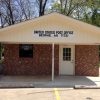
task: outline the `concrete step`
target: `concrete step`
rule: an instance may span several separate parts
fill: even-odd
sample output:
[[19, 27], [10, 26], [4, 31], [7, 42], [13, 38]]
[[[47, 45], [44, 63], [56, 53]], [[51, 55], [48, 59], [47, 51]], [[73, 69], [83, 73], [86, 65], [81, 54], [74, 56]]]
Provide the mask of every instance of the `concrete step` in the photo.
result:
[[77, 89], [100, 89], [100, 86], [96, 85], [75, 85], [74, 88]]
[[25, 82], [0, 82], [0, 88], [34, 88], [35, 87], [33, 83]]

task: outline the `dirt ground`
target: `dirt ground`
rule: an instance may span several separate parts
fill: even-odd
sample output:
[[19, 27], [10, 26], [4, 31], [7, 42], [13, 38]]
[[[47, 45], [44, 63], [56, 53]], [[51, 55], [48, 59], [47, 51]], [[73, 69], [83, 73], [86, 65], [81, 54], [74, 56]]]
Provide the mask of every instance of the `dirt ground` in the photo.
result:
[[100, 100], [100, 89], [80, 89], [64, 88], [55, 88], [57, 89], [53, 88], [19, 88], [21, 89], [15, 88], [17, 89], [0, 89], [0, 100]]

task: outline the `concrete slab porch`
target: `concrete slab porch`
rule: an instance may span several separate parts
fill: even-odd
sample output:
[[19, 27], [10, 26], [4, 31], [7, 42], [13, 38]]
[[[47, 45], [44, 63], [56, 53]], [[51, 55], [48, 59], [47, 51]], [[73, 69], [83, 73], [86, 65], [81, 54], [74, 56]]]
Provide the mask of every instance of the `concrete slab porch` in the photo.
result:
[[32, 87], [41, 88], [45, 88], [60, 87], [70, 87], [72, 88], [76, 85], [95, 85], [100, 86], [100, 77], [96, 77], [80, 76], [56, 76], [54, 81], [51, 81], [51, 77], [49, 76], [0, 76], [0, 88], [11, 87]]

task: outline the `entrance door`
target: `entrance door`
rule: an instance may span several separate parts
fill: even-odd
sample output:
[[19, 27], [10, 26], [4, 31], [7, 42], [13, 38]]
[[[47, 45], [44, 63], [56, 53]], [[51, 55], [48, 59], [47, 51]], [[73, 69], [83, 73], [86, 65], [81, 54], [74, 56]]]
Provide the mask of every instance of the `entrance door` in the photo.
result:
[[74, 73], [74, 46], [60, 46], [59, 55], [59, 62], [60, 60], [59, 65], [60, 65], [59, 68], [59, 72], [60, 70], [59, 74], [62, 75], [73, 75]]

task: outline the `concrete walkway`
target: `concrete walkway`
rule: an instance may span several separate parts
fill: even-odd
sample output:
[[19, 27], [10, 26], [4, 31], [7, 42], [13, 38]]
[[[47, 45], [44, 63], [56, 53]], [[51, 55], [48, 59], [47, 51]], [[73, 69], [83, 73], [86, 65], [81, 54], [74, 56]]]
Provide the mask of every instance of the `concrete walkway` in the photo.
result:
[[43, 88], [47, 88], [50, 87], [48, 88], [57, 87], [74, 87], [76, 85], [95, 85], [100, 86], [100, 77], [90, 77], [86, 76], [88, 77], [82, 76], [59, 76], [55, 77], [55, 80], [53, 81], [51, 81], [51, 77], [47, 77], [43, 76], [45, 77], [35, 76], [0, 76], [0, 85], [1, 89], [3, 87], [34, 87], [41, 88], [45, 87]]

